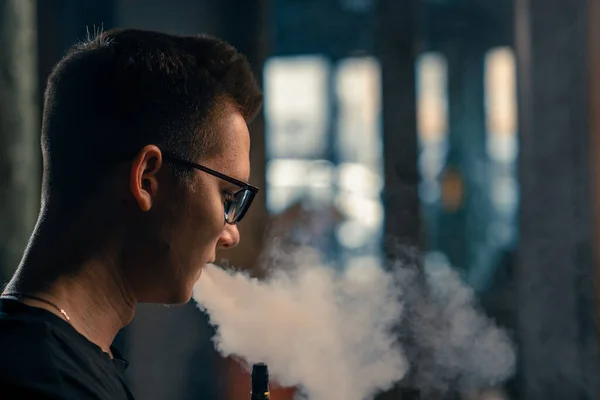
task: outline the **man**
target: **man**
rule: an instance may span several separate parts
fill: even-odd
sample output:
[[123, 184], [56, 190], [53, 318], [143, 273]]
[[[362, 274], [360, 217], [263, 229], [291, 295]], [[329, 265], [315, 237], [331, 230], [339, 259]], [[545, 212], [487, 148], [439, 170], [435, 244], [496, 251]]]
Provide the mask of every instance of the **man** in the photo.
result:
[[46, 91], [42, 127], [43, 181], [40, 215], [20, 265], [0, 297], [0, 398], [65, 399], [132, 399], [123, 379], [125, 362], [111, 345], [118, 331], [132, 320], [137, 302], [180, 304], [190, 301], [193, 286], [205, 264], [214, 261], [216, 249], [236, 246], [240, 238], [236, 224], [242, 219], [258, 189], [248, 184], [250, 139], [247, 125], [260, 109], [262, 96], [246, 59], [227, 43], [209, 36], [185, 37], [138, 30], [107, 31], [71, 49], [50, 75]]

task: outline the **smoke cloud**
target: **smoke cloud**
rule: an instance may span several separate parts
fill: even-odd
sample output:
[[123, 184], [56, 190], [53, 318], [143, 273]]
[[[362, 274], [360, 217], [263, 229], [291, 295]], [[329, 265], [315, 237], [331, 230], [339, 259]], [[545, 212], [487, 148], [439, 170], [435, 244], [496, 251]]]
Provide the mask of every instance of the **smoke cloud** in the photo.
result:
[[247, 363], [266, 362], [273, 377], [282, 385], [299, 387], [305, 396], [313, 400], [364, 400], [410, 376], [410, 383], [427, 393], [443, 393], [451, 390], [468, 390], [493, 385], [509, 377], [514, 367], [515, 355], [507, 335], [475, 309], [472, 295], [450, 268], [438, 268], [420, 281], [415, 268], [396, 268], [389, 272], [374, 266], [362, 266], [339, 270], [313, 262], [301, 262], [297, 258], [294, 267], [275, 271], [265, 280], [257, 280], [244, 273], [208, 265], [194, 288], [194, 298], [201, 309], [207, 311], [217, 331], [214, 341], [216, 348], [225, 356], [242, 357]]

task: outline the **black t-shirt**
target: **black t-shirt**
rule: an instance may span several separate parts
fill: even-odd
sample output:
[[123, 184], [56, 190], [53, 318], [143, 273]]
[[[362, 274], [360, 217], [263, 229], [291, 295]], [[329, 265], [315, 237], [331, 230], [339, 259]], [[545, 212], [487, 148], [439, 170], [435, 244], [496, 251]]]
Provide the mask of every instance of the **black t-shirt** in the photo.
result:
[[124, 377], [127, 362], [123, 360], [116, 349], [112, 348], [113, 360], [97, 346], [80, 334], [67, 322], [47, 310], [27, 305], [12, 299], [0, 298], [0, 399], [79, 400], [126, 400], [134, 399], [127, 387]]

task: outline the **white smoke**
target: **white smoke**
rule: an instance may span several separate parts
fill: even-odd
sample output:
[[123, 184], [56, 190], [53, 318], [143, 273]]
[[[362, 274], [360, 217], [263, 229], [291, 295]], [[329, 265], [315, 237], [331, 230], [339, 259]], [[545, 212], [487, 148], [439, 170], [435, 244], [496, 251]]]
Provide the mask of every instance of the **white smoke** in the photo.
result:
[[399, 268], [396, 273], [396, 282], [410, 308], [410, 315], [405, 315], [405, 321], [411, 335], [411, 367], [414, 367], [412, 384], [420, 389], [425, 398], [433, 398], [452, 391], [463, 393], [471, 393], [481, 389], [492, 388], [509, 378], [514, 372], [516, 356], [513, 344], [507, 333], [498, 327], [479, 310], [473, 290], [462, 281], [456, 271], [448, 264], [436, 259], [433, 263], [425, 263], [423, 284], [419, 286], [414, 268]]
[[[471, 293], [448, 268], [427, 275], [426, 285], [419, 285], [412, 269], [401, 268], [392, 274], [376, 267], [353, 267], [340, 272], [313, 261], [309, 263], [296, 262], [295, 268], [274, 271], [267, 280], [257, 280], [241, 272], [227, 271], [213, 265], [207, 266], [194, 288], [194, 297], [200, 308], [208, 312], [211, 323], [217, 327], [215, 345], [224, 356], [240, 356], [249, 363], [266, 362], [271, 373], [281, 385], [299, 387], [310, 400], [366, 400], [403, 379], [412, 368], [412, 384], [425, 391], [442, 393], [450, 389], [468, 390], [493, 385], [507, 378], [512, 372], [515, 356], [506, 334], [475, 310]], [[398, 326], [412, 333], [411, 344], [398, 341]]]

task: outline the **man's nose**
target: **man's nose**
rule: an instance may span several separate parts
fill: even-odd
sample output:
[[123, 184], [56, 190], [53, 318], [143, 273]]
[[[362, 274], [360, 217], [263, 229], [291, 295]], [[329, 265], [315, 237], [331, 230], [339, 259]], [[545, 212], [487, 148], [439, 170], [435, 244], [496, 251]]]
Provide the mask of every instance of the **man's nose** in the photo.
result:
[[226, 224], [224, 229], [218, 242], [218, 248], [225, 249], [232, 248], [238, 245], [240, 240], [240, 236], [239, 231], [237, 225]]

